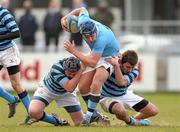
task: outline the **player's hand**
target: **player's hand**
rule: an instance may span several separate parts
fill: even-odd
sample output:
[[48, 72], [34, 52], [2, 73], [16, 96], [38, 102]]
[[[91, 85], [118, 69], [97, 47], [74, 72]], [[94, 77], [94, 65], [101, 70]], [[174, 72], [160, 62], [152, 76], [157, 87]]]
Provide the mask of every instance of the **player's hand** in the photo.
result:
[[66, 41], [64, 42], [64, 46], [65, 50], [74, 55], [74, 54], [77, 50], [75, 46], [74, 40], [73, 39], [72, 44], [70, 41]]
[[68, 28], [67, 27], [67, 23], [66, 18], [68, 17], [64, 16], [61, 20], [61, 25], [64, 31], [70, 32]]
[[119, 61], [121, 61], [123, 56], [122, 55], [119, 51], [118, 56]]
[[81, 64], [81, 68], [82, 72], [85, 71], [86, 67], [82, 62]]
[[120, 65], [118, 61], [119, 60], [118, 57], [113, 57], [111, 58], [106, 58], [105, 60], [114, 66], [119, 66]]

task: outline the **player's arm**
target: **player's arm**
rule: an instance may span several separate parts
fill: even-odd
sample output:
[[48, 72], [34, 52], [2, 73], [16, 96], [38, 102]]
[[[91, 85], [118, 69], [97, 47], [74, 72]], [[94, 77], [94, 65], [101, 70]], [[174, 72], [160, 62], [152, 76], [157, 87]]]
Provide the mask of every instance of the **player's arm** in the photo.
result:
[[83, 7], [75, 9], [63, 17], [61, 19], [61, 25], [62, 27], [66, 32], [67, 28], [65, 27], [66, 23], [66, 18], [71, 15], [74, 15], [79, 16], [80, 12], [85, 11], [87, 11], [87, 9]]
[[19, 30], [17, 31], [8, 33], [4, 35], [0, 35], [0, 41], [8, 40], [15, 39], [20, 37], [20, 33]]
[[63, 17], [71, 16], [69, 15], [74, 15], [79, 16], [80, 12], [85, 11], [87, 11], [87, 9], [83, 7], [75, 9]]
[[77, 50], [73, 52], [73, 55], [80, 59], [85, 65], [91, 67], [95, 67], [97, 63], [101, 56], [100, 54], [92, 52], [91, 53], [89, 56], [86, 56], [82, 54]]
[[116, 65], [114, 68], [115, 72], [115, 78], [118, 86], [126, 86], [128, 84], [128, 80], [124, 77], [120, 68], [120, 65]]
[[120, 63], [118, 62], [119, 58], [107, 58], [106, 61], [110, 63], [114, 66], [114, 70], [116, 82], [118, 86], [125, 86], [129, 83], [128, 82], [127, 78], [124, 77], [120, 68]]
[[73, 78], [69, 80], [64, 83], [63, 88], [69, 92], [73, 92], [77, 86], [77, 85], [79, 82], [81, 75], [84, 70], [83, 66], [81, 66], [81, 68]]
[[65, 51], [66, 50], [75, 56], [81, 60], [79, 61], [82, 61], [84, 65], [91, 67], [95, 67], [97, 63], [101, 56], [100, 54], [92, 52], [91, 53], [89, 56], [86, 56], [79, 52], [75, 47], [74, 41], [72, 41], [72, 44], [70, 41], [65, 41], [64, 44]]
[[10, 13], [8, 10], [4, 10], [4, 14], [7, 14], [3, 16], [1, 14], [0, 18], [1, 16], [0, 22], [5, 25], [5, 26], [9, 31], [9, 32], [3, 35], [0, 35], [0, 41], [15, 39], [20, 37], [20, 34], [19, 29], [16, 22], [14, 18]]

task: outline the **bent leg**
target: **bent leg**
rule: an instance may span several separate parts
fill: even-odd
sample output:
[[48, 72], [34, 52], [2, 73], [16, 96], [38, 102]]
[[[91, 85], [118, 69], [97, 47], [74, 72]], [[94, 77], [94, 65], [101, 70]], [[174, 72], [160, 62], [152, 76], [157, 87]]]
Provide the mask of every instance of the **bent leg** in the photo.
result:
[[93, 77], [95, 73], [95, 69], [94, 71], [88, 72], [82, 75], [80, 79], [79, 86], [78, 84], [79, 88], [81, 94], [85, 94], [89, 92], [90, 90], [90, 86], [92, 82]]
[[101, 100], [100, 103], [101, 106], [104, 111], [112, 114], [116, 114], [115, 115], [117, 118], [118, 119], [123, 121], [127, 123], [128, 125], [130, 122], [130, 117], [129, 117], [127, 112], [126, 111], [125, 107], [124, 106], [121, 102], [119, 102], [116, 100], [112, 98], [105, 98]]
[[44, 112], [44, 110], [46, 106], [47, 105], [43, 102], [39, 100], [32, 100], [30, 104], [29, 110], [29, 114], [31, 119], [36, 121], [40, 121], [38, 120], [45, 122], [55, 125], [55, 126], [62, 125], [63, 122], [58, 118], [56, 114], [49, 115]]
[[16, 106], [20, 101], [18, 98], [12, 95], [2, 88], [0, 86], [0, 97], [1, 97], [9, 102], [8, 104], [9, 106], [9, 111], [8, 118], [9, 118], [13, 117], [16, 112]]
[[38, 120], [43, 116], [43, 113], [46, 106], [45, 103], [39, 100], [32, 100], [30, 103], [29, 110], [29, 114], [31, 118]]
[[143, 109], [142, 108], [136, 116], [135, 114], [135, 118], [138, 119], [144, 119], [157, 115], [159, 111], [157, 107], [153, 104], [150, 102], [149, 102], [147, 106], [146, 105]]
[[97, 68], [93, 78], [92, 83], [90, 87], [91, 93], [94, 94], [100, 94], [100, 89], [101, 91], [102, 86], [109, 76], [109, 74], [107, 70], [103, 67], [99, 67], [98, 70]]
[[1, 87], [0, 88], [0, 97], [1, 97], [10, 103], [14, 103], [15, 101], [15, 97], [9, 93]]
[[71, 117], [71, 118], [76, 126], [80, 125], [83, 119], [83, 112], [81, 111], [77, 111], [79, 112], [75, 112], [69, 113]]
[[130, 120], [130, 117], [129, 117], [127, 112], [123, 105], [124, 104], [118, 103], [114, 103], [114, 104], [111, 109], [112, 114], [115, 114], [117, 118], [117, 119], [122, 120], [128, 124], [129, 124]]
[[92, 82], [92, 81], [95, 71], [93, 71], [83, 74], [81, 78], [78, 87], [79, 85], [79, 89], [83, 99], [85, 101], [86, 105], [88, 105], [88, 101], [90, 96], [90, 86]]
[[[13, 88], [17, 93], [19, 97], [22, 101], [26, 109], [27, 113], [28, 113], [29, 106], [30, 102], [30, 99], [28, 94], [26, 90], [24, 90], [20, 82], [20, 73], [19, 72], [14, 74], [9, 74], [10, 79], [11, 83], [11, 84]], [[11, 68], [8, 68], [8, 70], [11, 70]]]
[[109, 75], [108, 71], [103, 67], [99, 67], [101, 68], [96, 69], [96, 72], [93, 78], [92, 85], [91, 83], [90, 89], [91, 93], [90, 98], [88, 101], [88, 111], [90, 112], [94, 112], [94, 110], [95, 110], [98, 103], [99, 103], [100, 97], [100, 93], [102, 86], [107, 79]]

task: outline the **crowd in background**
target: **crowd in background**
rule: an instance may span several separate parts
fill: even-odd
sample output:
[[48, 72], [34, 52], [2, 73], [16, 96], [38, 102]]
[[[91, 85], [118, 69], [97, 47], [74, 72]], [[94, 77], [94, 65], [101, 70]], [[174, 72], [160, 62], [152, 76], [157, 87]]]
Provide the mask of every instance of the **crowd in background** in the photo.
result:
[[[37, 40], [37, 33], [38, 29], [43, 31], [43, 36], [44, 40], [43, 42], [44, 48], [42, 51], [48, 52], [49, 50], [49, 46], [53, 44], [55, 48], [54, 48], [53, 52], [58, 52], [59, 50], [59, 45], [61, 44], [60, 39], [63, 35], [63, 31], [61, 26], [60, 25], [60, 20], [64, 14], [63, 13], [63, 7], [60, 7], [58, 0], [49, 0], [49, 3], [42, 23], [38, 23], [38, 14], [34, 12], [33, 4], [31, 0], [25, 0], [23, 3], [22, 7], [24, 11], [24, 13], [20, 18], [16, 20], [19, 26], [19, 27], [21, 34], [21, 38], [19, 42], [22, 48], [19, 48], [23, 51], [21, 52], [35, 51], [37, 46], [39, 42]], [[90, 14], [92, 18], [100, 22], [109, 27], [110, 27], [114, 20], [114, 18], [113, 14], [108, 6], [108, 1], [106, 0], [98, 0], [96, 9], [94, 13]], [[83, 45], [83, 41], [82, 37], [80, 33], [74, 33], [76, 34], [71, 33], [70, 35], [69, 33], [69, 39], [70, 41], [74, 40], [76, 45], [79, 49], [82, 49]], [[84, 7], [88, 9], [88, 6], [86, 2], [82, 0], [72, 0], [72, 6], [67, 8], [70, 10], [76, 9], [74, 8]], [[11, 11], [9, 0], [2, 0], [1, 4], [5, 6], [13, 15], [14, 13], [12, 9]]]

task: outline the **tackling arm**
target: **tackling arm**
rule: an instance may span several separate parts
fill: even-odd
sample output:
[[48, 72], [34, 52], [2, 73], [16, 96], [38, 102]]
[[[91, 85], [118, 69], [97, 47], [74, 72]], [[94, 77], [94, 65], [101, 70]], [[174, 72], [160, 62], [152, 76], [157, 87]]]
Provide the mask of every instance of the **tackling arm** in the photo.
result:
[[79, 61], [82, 61], [85, 66], [94, 67], [95, 67], [97, 63], [101, 56], [102, 55], [92, 52], [91, 53], [89, 56], [86, 56], [81, 53], [76, 49], [74, 41], [72, 41], [72, 43], [69, 41], [65, 41], [64, 44], [65, 51], [66, 49], [67, 51], [75, 56], [81, 60]]
[[85, 65], [91, 67], [95, 67], [97, 63], [101, 56], [101, 55], [96, 53], [90, 52], [92, 53], [88, 56], [86, 56], [82, 54], [78, 51], [77, 50], [73, 52], [73, 55], [80, 59]]
[[69, 15], [75, 15], [77, 16], [81, 13], [79, 12], [86, 11], [87, 11], [87, 9], [83, 7], [75, 9], [63, 17], [71, 16]]
[[84, 69], [82, 65], [81, 68], [73, 78], [64, 83], [63, 88], [67, 90], [69, 92], [73, 92], [75, 88], [76, 88], [78, 83], [79, 83], [79, 78], [80, 80], [81, 75], [84, 70]]
[[128, 81], [123, 75], [120, 68], [120, 65], [116, 65], [115, 67], [114, 65], [115, 73], [115, 78], [118, 86], [124, 86], [128, 84]]
[[114, 66], [114, 70], [116, 82], [118, 86], [124, 86], [128, 84], [128, 80], [124, 77], [121, 71], [119, 61], [118, 63], [119, 58], [107, 58], [106, 61], [110, 63]]

